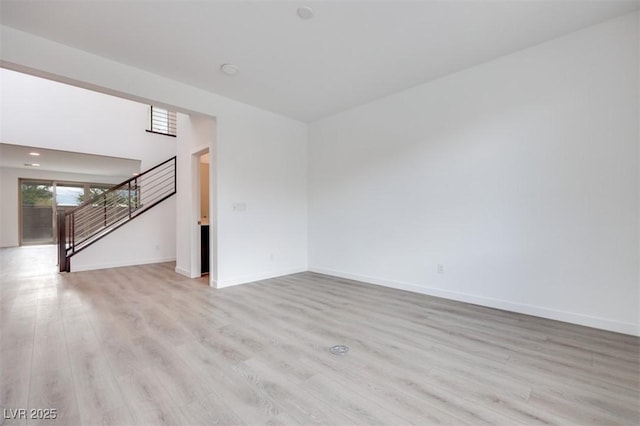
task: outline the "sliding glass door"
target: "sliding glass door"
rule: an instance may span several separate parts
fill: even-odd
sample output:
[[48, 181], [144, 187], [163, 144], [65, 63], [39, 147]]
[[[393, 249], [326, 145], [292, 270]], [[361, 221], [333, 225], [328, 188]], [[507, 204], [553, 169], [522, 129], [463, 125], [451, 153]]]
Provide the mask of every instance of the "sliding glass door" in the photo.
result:
[[106, 191], [110, 186], [103, 184], [95, 184], [76, 182], [62, 182], [39, 180], [21, 179], [19, 183], [20, 191], [20, 245], [47, 244], [55, 243], [57, 239], [56, 228], [56, 213], [58, 209], [71, 210], [85, 201]]
[[54, 208], [53, 197], [54, 191], [52, 182], [40, 181], [20, 181], [20, 188], [21, 210], [21, 244], [49, 244], [54, 242]]

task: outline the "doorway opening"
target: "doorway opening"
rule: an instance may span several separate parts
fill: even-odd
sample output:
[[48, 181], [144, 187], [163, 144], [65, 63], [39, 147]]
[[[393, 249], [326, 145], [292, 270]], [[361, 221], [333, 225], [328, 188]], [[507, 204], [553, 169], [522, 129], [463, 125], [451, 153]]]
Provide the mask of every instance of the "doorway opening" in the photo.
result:
[[198, 224], [200, 227], [200, 271], [201, 275], [208, 275], [210, 271], [210, 222], [209, 218], [210, 214], [210, 197], [209, 174], [210, 164], [209, 151], [198, 154], [197, 169], [199, 188], [198, 194], [199, 202], [199, 217]]

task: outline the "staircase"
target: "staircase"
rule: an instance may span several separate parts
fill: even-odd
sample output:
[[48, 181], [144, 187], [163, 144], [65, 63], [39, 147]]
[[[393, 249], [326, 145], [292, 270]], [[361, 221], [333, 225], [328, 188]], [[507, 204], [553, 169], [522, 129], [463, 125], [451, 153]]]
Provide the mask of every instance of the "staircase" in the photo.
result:
[[176, 193], [176, 156], [142, 173], [111, 188], [99, 195], [86, 201], [72, 210], [57, 210], [58, 250], [59, 272], [71, 272], [71, 258], [94, 243], [152, 208]]

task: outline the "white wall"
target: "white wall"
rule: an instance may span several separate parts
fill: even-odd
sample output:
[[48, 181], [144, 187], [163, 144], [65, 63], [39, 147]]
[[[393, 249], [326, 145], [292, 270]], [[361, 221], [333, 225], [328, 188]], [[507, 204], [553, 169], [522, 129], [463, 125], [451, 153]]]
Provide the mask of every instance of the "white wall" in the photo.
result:
[[71, 258], [71, 271], [75, 272], [80, 271], [153, 263], [174, 261], [176, 257], [176, 230], [175, 226], [176, 210], [176, 200], [174, 196], [145, 212], [134, 220], [117, 229], [107, 236]]
[[148, 127], [148, 105], [24, 74], [0, 68], [0, 86], [2, 93], [0, 100], [0, 115], [2, 119], [0, 127], [0, 137], [3, 143], [23, 145], [67, 151], [135, 159], [142, 160], [141, 169], [145, 170], [168, 159], [176, 154], [176, 138], [153, 134], [145, 131]]
[[3, 201], [0, 204], [0, 247], [13, 247], [19, 245], [19, 179], [41, 179], [62, 181], [116, 184], [124, 180], [119, 177], [109, 177], [105, 176], [55, 172], [43, 170], [8, 168], [2, 167], [0, 170], [0, 199]]
[[[241, 114], [228, 115], [224, 120], [218, 116], [217, 176], [218, 206], [217, 217], [219, 286], [232, 285], [307, 270], [307, 195], [306, 176], [307, 172], [306, 151], [307, 127], [299, 122], [292, 126], [291, 120], [281, 119], [277, 120], [257, 109], [248, 109]], [[243, 211], [234, 211], [233, 204], [242, 204], [247, 208]]]
[[[636, 208], [639, 213], [637, 214], [638, 224], [637, 228], [638, 236], [638, 252], [637, 250], [638, 257], [637, 261], [638, 269], [637, 284], [640, 288], [640, 165], [637, 170], [637, 189]], [[640, 11], [637, 15], [637, 28], [639, 29], [637, 32], [637, 46], [638, 50], [637, 55], [638, 87], [638, 99], [640, 99]], [[640, 164], [640, 105], [637, 112], [638, 136], [638, 146], [637, 150], [638, 158], [638, 164]], [[640, 325], [640, 308], [637, 313], [636, 323]], [[638, 292], [638, 306], [640, 306], [640, 289]]]
[[[189, 122], [182, 126], [188, 132], [191, 143], [178, 145], [178, 211], [177, 230], [178, 245], [176, 271], [186, 276], [195, 277], [200, 275], [200, 260], [199, 255], [200, 229], [196, 222], [200, 219], [198, 154], [209, 148], [210, 156], [210, 237], [211, 243], [210, 276], [213, 285], [219, 288], [306, 270], [306, 215], [306, 126], [283, 119], [273, 120], [273, 116], [260, 110], [247, 108], [242, 114], [235, 115], [229, 114], [223, 122], [218, 115], [217, 120], [193, 114]], [[243, 211], [234, 211], [234, 204], [242, 204], [247, 208]], [[226, 134], [228, 143], [223, 144], [219, 142]]]
[[[220, 287], [307, 269], [306, 150], [307, 127], [303, 123], [244, 104], [153, 74], [16, 30], [2, 26], [0, 30], [0, 66], [27, 72], [112, 94], [124, 95], [133, 100], [176, 107], [180, 111], [187, 113], [195, 112], [216, 118], [216, 140], [209, 143], [216, 162], [215, 172], [210, 175], [212, 196], [211, 200], [217, 221], [217, 234], [212, 237], [212, 249], [218, 253], [217, 278], [212, 274], [212, 283]], [[238, 202], [247, 204], [246, 212], [233, 212], [233, 205]], [[176, 221], [179, 230], [184, 224], [180, 217]], [[178, 201], [179, 210], [183, 205]]]
[[[638, 16], [633, 13], [330, 117], [310, 125], [309, 166], [309, 269], [434, 295], [638, 335], [639, 294], [638, 271]], [[437, 274], [437, 264], [444, 264], [444, 274]]]

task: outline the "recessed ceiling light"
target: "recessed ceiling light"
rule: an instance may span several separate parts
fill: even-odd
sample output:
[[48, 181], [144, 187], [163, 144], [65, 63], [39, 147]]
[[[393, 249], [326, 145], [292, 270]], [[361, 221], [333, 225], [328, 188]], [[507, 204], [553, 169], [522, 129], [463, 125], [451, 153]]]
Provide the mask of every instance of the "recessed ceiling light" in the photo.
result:
[[40, 164], [36, 163], [24, 163], [25, 166], [32, 167], [40, 167]]
[[221, 67], [221, 71], [226, 74], [229, 75], [234, 75], [238, 74], [239, 70], [239, 69], [236, 65], [230, 64], [223, 64]]
[[303, 19], [309, 19], [313, 18], [314, 14], [314, 12], [312, 8], [308, 6], [302, 6], [297, 9], [297, 13], [300, 18]]
[[140, 174], [136, 172], [135, 173], [134, 171], [133, 176], [137, 176]]
[[36, 152], [30, 152], [29, 155], [34, 156], [40, 156], [40, 153]]

